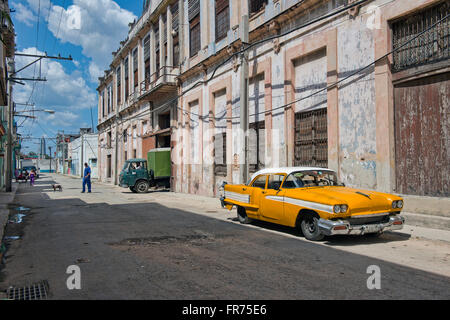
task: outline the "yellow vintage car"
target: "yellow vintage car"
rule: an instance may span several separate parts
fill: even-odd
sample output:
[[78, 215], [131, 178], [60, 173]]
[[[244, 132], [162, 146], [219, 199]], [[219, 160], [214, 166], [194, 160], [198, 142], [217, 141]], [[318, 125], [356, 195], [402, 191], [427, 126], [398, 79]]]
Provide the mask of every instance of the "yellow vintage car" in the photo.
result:
[[222, 206], [231, 210], [233, 206], [237, 206], [237, 215], [240, 223], [249, 223], [253, 219], [266, 221], [299, 229], [307, 239], [315, 241], [320, 240], [325, 236], [354, 234], [358, 235], [367, 234], [378, 235], [387, 230], [397, 230], [402, 229], [405, 220], [400, 214], [403, 204], [403, 199], [395, 195], [384, 193], [350, 188], [339, 182], [336, 174], [333, 170], [322, 168], [300, 167], [289, 167], [287, 168], [272, 168], [264, 169], [254, 173], [247, 184], [235, 185], [224, 183], [221, 199]]

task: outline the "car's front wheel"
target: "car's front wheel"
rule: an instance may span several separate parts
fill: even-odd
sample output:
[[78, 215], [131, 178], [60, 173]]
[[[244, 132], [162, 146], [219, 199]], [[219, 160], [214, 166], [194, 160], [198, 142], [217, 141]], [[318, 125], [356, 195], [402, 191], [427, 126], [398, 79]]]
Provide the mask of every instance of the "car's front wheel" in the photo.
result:
[[320, 231], [318, 227], [318, 223], [319, 219], [316, 216], [307, 214], [301, 222], [301, 228], [302, 232], [306, 239], [313, 241], [318, 241], [323, 240], [324, 236]]
[[144, 181], [139, 181], [135, 186], [135, 188], [137, 193], [144, 193], [148, 192], [149, 186], [148, 182]]

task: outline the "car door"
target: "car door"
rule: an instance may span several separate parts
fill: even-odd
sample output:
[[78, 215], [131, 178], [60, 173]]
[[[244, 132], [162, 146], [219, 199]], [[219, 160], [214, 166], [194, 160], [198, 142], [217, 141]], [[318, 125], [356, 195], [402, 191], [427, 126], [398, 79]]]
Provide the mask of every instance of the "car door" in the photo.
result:
[[284, 207], [284, 192], [281, 188], [281, 185], [285, 176], [284, 174], [270, 174], [268, 177], [267, 186], [262, 195], [260, 202], [260, 209], [262, 216], [268, 219], [280, 221], [283, 219]]
[[267, 175], [260, 175], [255, 178], [251, 184], [251, 197], [250, 202], [254, 205], [258, 207], [258, 211], [253, 213], [256, 215], [261, 215], [261, 203], [260, 203], [262, 195], [265, 190], [267, 178]]

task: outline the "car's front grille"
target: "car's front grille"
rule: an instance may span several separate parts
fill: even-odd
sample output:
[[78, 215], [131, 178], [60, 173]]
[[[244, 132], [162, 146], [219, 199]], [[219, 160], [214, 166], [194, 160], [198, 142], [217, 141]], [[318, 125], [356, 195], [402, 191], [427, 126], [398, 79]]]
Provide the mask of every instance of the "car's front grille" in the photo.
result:
[[373, 224], [382, 223], [387, 223], [389, 220], [389, 215], [379, 216], [377, 215], [373, 216], [369, 215], [366, 217], [354, 218], [350, 218], [346, 219], [350, 224], [351, 225]]

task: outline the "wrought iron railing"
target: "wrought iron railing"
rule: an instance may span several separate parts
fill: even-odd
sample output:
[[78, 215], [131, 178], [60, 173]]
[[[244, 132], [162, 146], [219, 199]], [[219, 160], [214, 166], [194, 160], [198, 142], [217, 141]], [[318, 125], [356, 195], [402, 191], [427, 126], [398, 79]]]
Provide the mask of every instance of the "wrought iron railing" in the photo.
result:
[[174, 72], [175, 67], [171, 66], [164, 66], [152, 74], [148, 76], [145, 80], [140, 83], [140, 89], [139, 94], [142, 95], [147, 93], [152, 90], [157, 86], [161, 84], [174, 84], [178, 75], [178, 74]]

